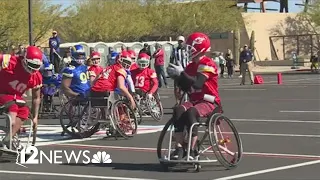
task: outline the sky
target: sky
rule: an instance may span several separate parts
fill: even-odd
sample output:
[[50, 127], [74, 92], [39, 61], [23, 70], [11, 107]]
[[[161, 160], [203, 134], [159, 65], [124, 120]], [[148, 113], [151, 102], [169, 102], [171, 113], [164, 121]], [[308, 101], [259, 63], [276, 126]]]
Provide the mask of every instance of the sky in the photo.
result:
[[[289, 12], [295, 13], [300, 12], [303, 10], [303, 6], [297, 6], [295, 5], [296, 3], [301, 4], [303, 3], [303, 0], [289, 0]], [[49, 1], [53, 4], [61, 4], [64, 6], [62, 7], [67, 7], [71, 5], [77, 1], [75, 0], [51, 0]], [[279, 9], [279, 3], [273, 2], [267, 2], [266, 4], [266, 8], [275, 9]], [[253, 3], [248, 6], [250, 7], [255, 7], [259, 8], [260, 6], [260, 4], [257, 4]], [[259, 10], [248, 10], [251, 12], [259, 12]], [[271, 12], [278, 12], [276, 11], [268, 11]]]

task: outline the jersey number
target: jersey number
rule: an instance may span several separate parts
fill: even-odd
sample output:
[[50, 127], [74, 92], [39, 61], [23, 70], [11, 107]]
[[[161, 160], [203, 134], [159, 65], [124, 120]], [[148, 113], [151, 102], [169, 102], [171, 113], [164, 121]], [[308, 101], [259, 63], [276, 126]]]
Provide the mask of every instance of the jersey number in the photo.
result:
[[86, 73], [83, 72], [79, 74], [81, 75], [79, 76], [81, 81], [81, 83], [87, 83], [89, 78], [88, 72]]
[[137, 76], [136, 79], [135, 87], [139, 87], [140, 88], [144, 87], [145, 81], [145, 77], [143, 76]]
[[27, 90], [27, 85], [23, 83], [21, 83], [17, 80], [16, 80], [9, 82], [9, 84], [12, 88], [21, 93], [25, 92], [26, 88]]
[[108, 79], [109, 77], [109, 75], [112, 70], [113, 69], [108, 69], [108, 70], [103, 72], [103, 75], [104, 79]]

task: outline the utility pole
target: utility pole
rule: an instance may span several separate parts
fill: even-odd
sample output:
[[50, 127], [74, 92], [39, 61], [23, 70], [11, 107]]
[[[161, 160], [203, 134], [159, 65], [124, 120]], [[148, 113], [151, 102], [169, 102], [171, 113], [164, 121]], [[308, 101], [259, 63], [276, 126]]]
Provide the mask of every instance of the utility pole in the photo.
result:
[[28, 16], [29, 32], [29, 45], [32, 46], [33, 46], [33, 42], [32, 31], [33, 27], [32, 26], [32, 0], [28, 0]]

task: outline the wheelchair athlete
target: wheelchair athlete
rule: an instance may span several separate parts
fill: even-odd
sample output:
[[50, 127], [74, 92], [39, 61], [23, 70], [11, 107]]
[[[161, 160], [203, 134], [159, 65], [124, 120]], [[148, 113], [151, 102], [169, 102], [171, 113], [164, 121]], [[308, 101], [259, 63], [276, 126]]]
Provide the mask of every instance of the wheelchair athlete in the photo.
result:
[[132, 70], [131, 71], [132, 78], [136, 89], [137, 89], [137, 93], [143, 97], [148, 98], [152, 98], [154, 93], [156, 92], [158, 88], [158, 83], [157, 76], [155, 72], [155, 71], [150, 68], [149, 69], [150, 60], [150, 56], [145, 53], [141, 53], [138, 57], [137, 64], [139, 68]]
[[86, 55], [84, 49], [82, 45], [75, 45], [73, 49], [72, 50], [72, 60], [69, 66], [64, 69], [62, 75], [63, 76], [62, 81], [61, 88], [66, 96], [69, 97], [76, 97], [80, 96], [80, 97], [84, 98], [88, 95], [87, 94], [90, 89], [90, 83], [88, 75], [88, 70], [86, 65], [84, 64], [86, 60]]
[[[28, 89], [32, 89], [32, 102], [33, 118], [34, 128], [36, 128], [38, 123], [39, 109], [41, 100], [40, 97], [41, 96], [40, 89], [42, 85], [42, 77], [39, 71], [42, 64], [42, 54], [41, 50], [34, 46], [28, 46], [22, 56], [13, 56], [8, 54], [0, 55], [0, 75], [1, 79], [0, 88], [0, 105], [2, 105], [13, 100], [20, 101], [25, 104], [23, 97], [23, 95]], [[29, 113], [29, 108], [18, 103], [11, 105], [8, 109], [8, 113], [11, 118], [12, 122], [12, 135], [13, 149], [21, 150], [21, 147], [16, 147], [15, 145], [18, 139], [14, 138], [17, 133], [20, 129], [22, 125], [22, 121], [28, 119]], [[1, 143], [3, 147], [9, 148], [10, 137], [6, 136]]]
[[61, 84], [62, 77], [60, 74], [56, 74], [54, 73], [54, 69], [52, 64], [46, 63], [48, 64], [44, 64], [44, 66], [42, 70], [41, 71], [43, 79], [43, 86], [41, 90], [42, 96], [43, 94], [44, 107], [42, 107], [45, 112], [49, 112], [51, 111], [50, 107], [53, 102], [53, 96], [57, 93], [57, 89], [59, 89]]
[[[183, 68], [180, 64], [176, 65], [170, 64], [167, 70], [169, 76], [176, 79], [180, 88], [185, 92], [187, 92], [190, 98], [190, 102], [185, 102], [174, 108], [173, 118], [175, 129], [176, 149], [173, 153], [173, 159], [180, 159], [186, 156], [187, 149], [186, 151], [183, 147], [184, 139], [183, 131], [186, 126], [189, 132], [192, 124], [198, 121], [200, 117], [205, 117], [220, 109], [221, 105], [218, 89], [218, 76], [217, 67], [213, 60], [205, 55], [206, 52], [210, 51], [210, 40], [206, 34], [196, 32], [190, 35], [186, 42], [190, 57], [193, 62], [189, 63], [184, 71]], [[192, 139], [191, 143], [190, 156], [193, 160], [199, 153], [194, 149], [198, 136], [198, 130], [197, 126], [194, 126], [192, 134]]]
[[[129, 69], [132, 63], [132, 61], [130, 57], [130, 54], [126, 51], [122, 51], [116, 58], [116, 63], [107, 67], [100, 72], [99, 68], [95, 68], [93, 65], [90, 69], [91, 73], [92, 86], [91, 90], [92, 96], [97, 97], [103, 97], [108, 93], [113, 93], [114, 95], [114, 91], [118, 88], [123, 95], [127, 97], [130, 102], [131, 107], [134, 109], [136, 108], [136, 105], [134, 100], [132, 96], [125, 85], [125, 81], [128, 75], [125, 69]], [[102, 105], [106, 105], [105, 103]]]

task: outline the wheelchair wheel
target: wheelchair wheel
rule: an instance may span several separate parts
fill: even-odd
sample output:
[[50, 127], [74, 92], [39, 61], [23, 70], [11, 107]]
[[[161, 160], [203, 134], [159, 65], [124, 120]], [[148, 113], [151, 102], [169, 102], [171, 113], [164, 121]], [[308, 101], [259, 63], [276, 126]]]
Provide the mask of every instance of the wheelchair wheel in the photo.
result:
[[[91, 136], [97, 131], [99, 127], [99, 123], [93, 125], [89, 128], [85, 130], [82, 126], [82, 122], [86, 120], [87, 122], [89, 118], [90, 117], [86, 117], [86, 115], [88, 108], [88, 103], [84, 104], [82, 104], [79, 102], [74, 103], [76, 102], [73, 100], [71, 100], [65, 104], [61, 109], [60, 114], [60, 124], [63, 130], [63, 134], [66, 133], [69, 135], [73, 138], [87, 138]], [[88, 119], [83, 119], [86, 118]]]
[[139, 104], [136, 102], [137, 110], [136, 108], [135, 112], [136, 110], [135, 115], [137, 119], [138, 124], [139, 126], [142, 122], [142, 118], [143, 114], [142, 116], [143, 113], [141, 108]]
[[118, 100], [112, 105], [111, 112], [111, 119], [114, 126], [120, 135], [126, 139], [132, 137], [137, 133], [137, 129], [138, 125], [137, 118], [135, 114], [135, 112], [126, 101], [122, 100]]
[[150, 114], [153, 119], [157, 121], [161, 121], [163, 116], [163, 108], [160, 100], [160, 96], [158, 94], [154, 94], [152, 98], [152, 99], [147, 100], [147, 107]]
[[209, 137], [212, 147], [217, 159], [225, 168], [230, 169], [237, 167], [242, 157], [243, 151], [242, 142], [240, 137], [235, 127], [229, 118], [228, 118], [222, 114], [218, 113], [216, 113], [210, 118], [208, 127], [209, 133]]
[[[171, 147], [168, 147], [168, 146], [170, 142], [167, 142], [166, 143], [165, 139], [169, 138], [169, 140], [167, 141], [170, 141], [170, 138], [171, 131], [173, 127], [173, 121], [171, 118], [165, 125], [160, 134], [157, 145], [157, 156], [160, 163], [164, 171], [168, 171], [170, 167], [175, 165], [176, 164], [167, 162], [169, 158], [169, 153], [171, 157], [171, 155], [175, 149], [174, 147], [175, 145], [173, 137], [171, 136], [172, 137], [171, 142]], [[168, 136], [169, 134], [169, 137], [166, 137], [166, 135]], [[170, 150], [170, 154], [169, 152]]]

